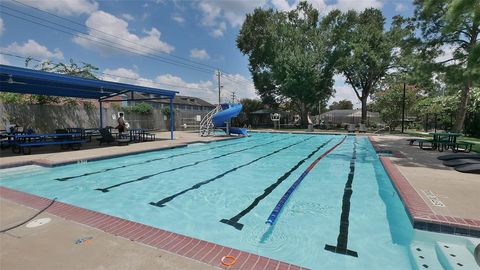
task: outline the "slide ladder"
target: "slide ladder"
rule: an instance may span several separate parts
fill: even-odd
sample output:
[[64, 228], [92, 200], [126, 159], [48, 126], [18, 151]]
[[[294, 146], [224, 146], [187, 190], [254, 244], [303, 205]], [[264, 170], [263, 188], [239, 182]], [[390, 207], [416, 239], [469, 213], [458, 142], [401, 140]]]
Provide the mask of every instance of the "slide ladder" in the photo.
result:
[[200, 127], [199, 132], [202, 137], [207, 136], [213, 135], [214, 133], [215, 127], [212, 120], [214, 115], [222, 110], [222, 109], [221, 105], [217, 105], [214, 109], [207, 113], [200, 123]]

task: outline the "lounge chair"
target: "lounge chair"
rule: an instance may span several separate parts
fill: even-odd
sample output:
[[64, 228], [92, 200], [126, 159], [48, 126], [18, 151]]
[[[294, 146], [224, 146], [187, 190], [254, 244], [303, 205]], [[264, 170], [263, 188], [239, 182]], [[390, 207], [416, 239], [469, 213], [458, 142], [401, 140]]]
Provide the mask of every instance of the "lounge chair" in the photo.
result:
[[367, 129], [365, 124], [359, 124], [359, 132], [362, 133], [366, 133]]
[[468, 164], [480, 164], [480, 159], [453, 159], [451, 160], [447, 160], [442, 163], [446, 166], [448, 166], [453, 167]]
[[100, 146], [102, 143], [106, 143], [109, 144], [113, 142], [117, 142], [119, 146], [123, 144], [128, 145], [130, 141], [130, 138], [116, 138], [107, 130], [109, 129], [99, 129], [100, 134], [102, 137], [98, 139]]
[[437, 158], [440, 160], [444, 160], [461, 159], [466, 159], [464, 158], [471, 159], [480, 159], [480, 154], [471, 154], [461, 153], [459, 154], [454, 154], [444, 155]]
[[464, 165], [456, 166], [455, 169], [456, 170], [463, 173], [467, 173], [480, 174], [480, 164], [466, 164]]
[[355, 133], [356, 129], [355, 128], [355, 124], [349, 124], [348, 127], [348, 133]]

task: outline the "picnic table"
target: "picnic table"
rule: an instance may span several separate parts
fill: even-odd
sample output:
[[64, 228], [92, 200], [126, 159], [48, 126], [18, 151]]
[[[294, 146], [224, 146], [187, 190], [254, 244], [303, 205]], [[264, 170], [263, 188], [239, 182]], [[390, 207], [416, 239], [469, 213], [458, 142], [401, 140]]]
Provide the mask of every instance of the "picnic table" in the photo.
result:
[[79, 149], [81, 145], [85, 142], [82, 137], [82, 133], [49, 133], [45, 134], [11, 134], [7, 135], [12, 142], [12, 151], [25, 154], [31, 154], [31, 147], [50, 145], [60, 145], [62, 149], [66, 149], [70, 148], [75, 149]]
[[428, 133], [433, 136], [433, 141], [451, 143], [456, 143], [458, 137], [464, 135], [461, 133]]
[[127, 131], [129, 132], [129, 136], [131, 141], [141, 141], [154, 140], [155, 138], [155, 134], [150, 133], [149, 134], [148, 129], [138, 128], [129, 128]]
[[[436, 148], [440, 153], [444, 150], [452, 149], [452, 151], [457, 152], [459, 149], [465, 152], [469, 152], [471, 150], [472, 144], [464, 142], [457, 142], [457, 138], [463, 135], [462, 133], [452, 133], [448, 132], [446, 133], [437, 132], [433, 133], [429, 133], [434, 139], [423, 140], [419, 140], [419, 147], [424, 150], [424, 143], [429, 143], [431, 147], [429, 149], [435, 150]], [[460, 146], [465, 148], [463, 150], [459, 148]]]

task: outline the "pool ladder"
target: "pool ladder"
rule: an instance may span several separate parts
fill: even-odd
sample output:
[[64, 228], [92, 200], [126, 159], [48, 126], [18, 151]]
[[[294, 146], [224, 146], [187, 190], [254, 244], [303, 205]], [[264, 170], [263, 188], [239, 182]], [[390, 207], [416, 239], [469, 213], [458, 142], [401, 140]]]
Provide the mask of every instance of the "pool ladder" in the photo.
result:
[[220, 111], [222, 110], [222, 109], [221, 105], [217, 105], [214, 109], [207, 113], [203, 119], [201, 120], [200, 125], [199, 133], [202, 137], [214, 135], [215, 128], [212, 120], [214, 115]]

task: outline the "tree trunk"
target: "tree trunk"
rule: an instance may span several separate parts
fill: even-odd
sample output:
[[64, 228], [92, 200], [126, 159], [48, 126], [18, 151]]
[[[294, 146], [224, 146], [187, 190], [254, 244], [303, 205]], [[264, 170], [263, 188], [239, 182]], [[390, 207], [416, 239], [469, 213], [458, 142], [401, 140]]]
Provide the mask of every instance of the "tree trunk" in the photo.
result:
[[469, 97], [470, 87], [471, 82], [469, 80], [467, 83], [466, 81], [464, 88], [461, 93], [459, 108], [457, 112], [455, 125], [454, 126], [454, 131], [458, 132], [462, 132], [465, 120], [466, 112], [468, 104]]
[[367, 124], [367, 100], [368, 96], [365, 96], [361, 98], [361, 102], [362, 106], [361, 123], [363, 124]]
[[306, 128], [308, 126], [307, 113], [306, 105], [302, 102], [299, 102], [298, 104], [300, 119], [300, 127], [302, 128]]

